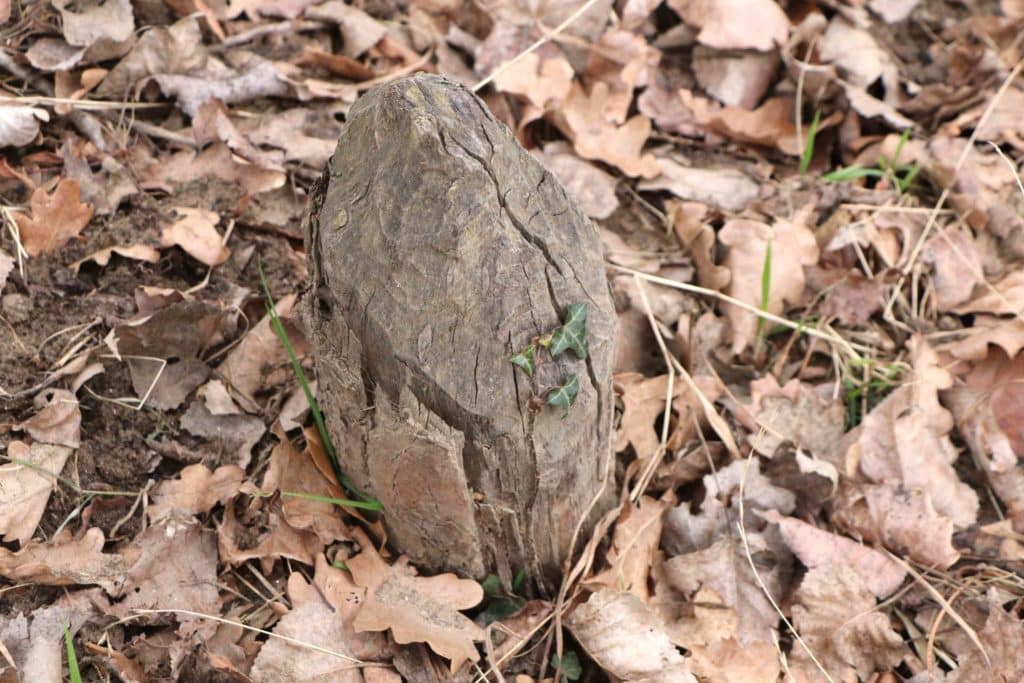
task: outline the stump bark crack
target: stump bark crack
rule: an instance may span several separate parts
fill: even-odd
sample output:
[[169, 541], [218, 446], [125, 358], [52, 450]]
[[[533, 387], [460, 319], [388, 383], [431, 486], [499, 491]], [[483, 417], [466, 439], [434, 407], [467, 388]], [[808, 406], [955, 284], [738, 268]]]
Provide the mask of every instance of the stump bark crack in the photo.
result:
[[[597, 231], [556, 182], [471, 92], [440, 77], [419, 75], [374, 89], [353, 105], [331, 162], [312, 192], [305, 224], [311, 281], [302, 307], [317, 363], [320, 402], [344, 470], [361, 487], [382, 499], [391, 543], [427, 570], [455, 570], [478, 578], [496, 572], [506, 585], [524, 567], [543, 591], [556, 589], [576, 526], [592, 524], [613, 501], [610, 487], [600, 496], [610, 454], [611, 376], [616, 319], [608, 289]], [[529, 381], [508, 360], [533, 338], [559, 326], [569, 304], [587, 302], [589, 358], [564, 357], [543, 364], [539, 381], [550, 386], [572, 373], [587, 374], [567, 419], [557, 410], [527, 411]], [[587, 519], [583, 512], [597, 499]]]

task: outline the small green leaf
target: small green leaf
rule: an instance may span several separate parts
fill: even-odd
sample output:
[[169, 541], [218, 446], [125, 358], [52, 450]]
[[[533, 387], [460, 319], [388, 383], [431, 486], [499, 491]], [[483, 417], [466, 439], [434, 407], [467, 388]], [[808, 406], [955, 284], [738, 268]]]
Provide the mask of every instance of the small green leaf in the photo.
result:
[[519, 353], [510, 358], [510, 362], [524, 370], [531, 377], [536, 369], [535, 360], [535, 346], [532, 344]]
[[821, 110], [816, 110], [813, 119], [809, 128], [800, 163], [799, 170], [800, 175], [805, 175], [808, 169], [814, 153], [816, 137], [820, 123], [821, 115]]
[[577, 654], [572, 650], [567, 650], [559, 661], [557, 654], [552, 654], [551, 667], [557, 670], [561, 666], [561, 673], [564, 678], [570, 681], [576, 681], [582, 676], [582, 667]]
[[69, 673], [70, 683], [82, 683], [82, 678], [75, 650], [71, 632], [66, 622], [63, 625]]
[[577, 375], [573, 374], [566, 380], [564, 384], [554, 389], [547, 397], [547, 403], [552, 406], [559, 407], [568, 412], [569, 408], [574, 404], [579, 392], [579, 383]]
[[554, 357], [570, 348], [579, 359], [585, 359], [587, 355], [587, 345], [585, 337], [585, 331], [587, 316], [587, 304], [570, 304], [563, 325], [552, 332], [550, 352]]
[[486, 596], [491, 597], [499, 597], [503, 595], [500, 578], [495, 574], [489, 574], [480, 584]]

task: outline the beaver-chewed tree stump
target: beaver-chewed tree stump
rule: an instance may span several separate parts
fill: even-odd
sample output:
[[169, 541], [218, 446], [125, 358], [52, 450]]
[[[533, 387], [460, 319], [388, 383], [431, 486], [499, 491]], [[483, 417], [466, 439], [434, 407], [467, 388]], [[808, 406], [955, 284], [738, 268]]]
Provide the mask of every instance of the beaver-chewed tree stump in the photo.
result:
[[[311, 283], [304, 300], [304, 314], [316, 358], [320, 401], [345, 474], [383, 503], [390, 542], [423, 568], [458, 571], [477, 578], [496, 572], [506, 585], [522, 568], [548, 592], [558, 584], [575, 529], [605, 478], [613, 405], [610, 385], [616, 324], [596, 230], [553, 177], [523, 149], [477, 97], [459, 85], [437, 76], [417, 75], [376, 88], [354, 103], [332, 159], [311, 195], [305, 227]], [[541, 386], [576, 372], [580, 396], [568, 412], [549, 406], [531, 411], [531, 379], [509, 361], [511, 356], [561, 323], [570, 304], [587, 304], [589, 354], [584, 362], [568, 352], [538, 368]], [[612, 501], [611, 484], [583, 524], [583, 534]]]

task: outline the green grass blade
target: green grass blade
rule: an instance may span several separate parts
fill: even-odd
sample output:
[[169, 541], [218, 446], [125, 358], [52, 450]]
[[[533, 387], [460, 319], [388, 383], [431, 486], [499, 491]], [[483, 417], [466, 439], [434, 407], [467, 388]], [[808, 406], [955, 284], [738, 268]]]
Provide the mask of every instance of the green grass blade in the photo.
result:
[[[772, 265], [772, 243], [770, 240], [766, 245], [761, 281], [761, 293], [760, 310], [767, 312], [770, 299], [772, 276], [771, 263]], [[759, 316], [757, 322], [757, 335], [758, 343], [762, 342], [765, 322], [764, 318]]]
[[66, 647], [69, 675], [71, 683], [82, 683], [82, 678], [73, 643], [72, 635], [66, 622], [64, 625], [64, 636]]
[[333, 443], [327, 430], [323, 416], [316, 399], [313, 395], [303, 369], [276, 309], [261, 263], [258, 263], [261, 284], [267, 301], [266, 308], [271, 321], [271, 325], [286, 351], [295, 374], [305, 395], [325, 451], [329, 458], [336, 477], [341, 485], [356, 497], [373, 506], [367, 509], [381, 510], [382, 506], [380, 502], [359, 489], [344, 473], [341, 469]]
[[800, 175], [805, 175], [808, 169], [814, 153], [816, 137], [820, 123], [821, 115], [821, 110], [816, 110], [808, 131], [807, 139], [802, 154], [799, 169]]
[[304, 499], [332, 504], [341, 507], [347, 507], [378, 511], [382, 509], [381, 503], [374, 501], [370, 502], [339, 498], [302, 492], [288, 491], [282, 491], [281, 495], [287, 497], [291, 497]]
[[830, 182], [846, 182], [864, 177], [885, 178], [885, 173], [878, 169], [870, 168], [854, 165], [834, 171], [822, 176], [823, 180]]

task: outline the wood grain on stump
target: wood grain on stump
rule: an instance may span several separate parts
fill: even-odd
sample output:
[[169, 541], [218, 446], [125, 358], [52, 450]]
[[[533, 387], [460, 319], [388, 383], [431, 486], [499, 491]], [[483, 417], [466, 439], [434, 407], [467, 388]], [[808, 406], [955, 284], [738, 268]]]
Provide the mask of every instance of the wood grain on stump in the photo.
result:
[[[422, 74], [376, 88], [355, 103], [325, 173], [311, 195], [305, 228], [311, 280], [303, 308], [316, 358], [321, 404], [345, 473], [382, 501], [391, 543], [424, 568], [457, 571], [479, 578], [494, 571], [506, 585], [521, 567], [547, 591], [557, 585], [577, 522], [601, 486], [609, 447], [613, 401], [610, 384], [616, 323], [596, 231], [555, 179], [521, 147], [475, 95], [446, 79]], [[530, 379], [508, 361], [511, 355], [560, 324], [569, 304], [587, 303], [589, 356], [584, 362], [569, 354], [543, 366], [541, 381], [551, 385], [572, 371], [579, 376], [581, 394], [567, 415], [547, 405], [536, 415], [529, 410]], [[587, 521], [591, 522], [611, 504], [610, 487]]]

